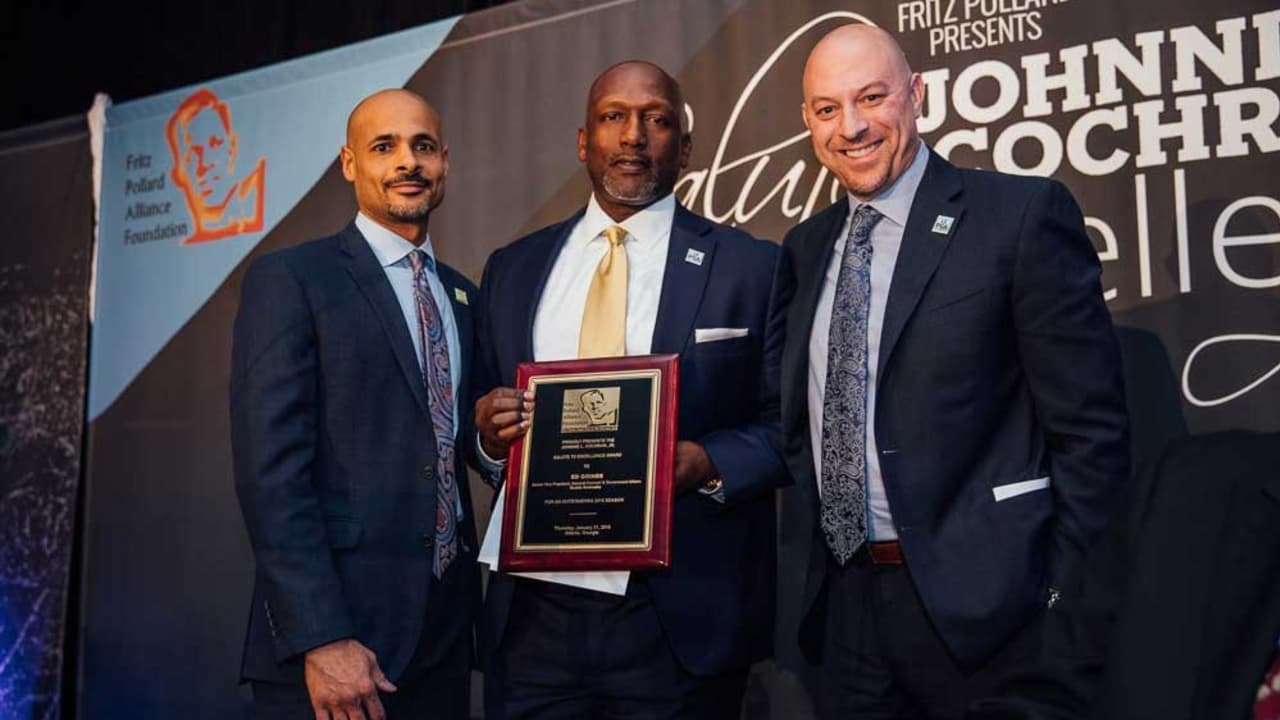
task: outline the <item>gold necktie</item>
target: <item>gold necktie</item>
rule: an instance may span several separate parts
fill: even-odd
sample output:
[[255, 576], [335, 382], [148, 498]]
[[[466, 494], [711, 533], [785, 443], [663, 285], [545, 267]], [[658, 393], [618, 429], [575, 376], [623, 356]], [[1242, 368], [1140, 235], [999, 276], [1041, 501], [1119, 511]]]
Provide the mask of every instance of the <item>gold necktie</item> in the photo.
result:
[[626, 307], [628, 276], [628, 261], [624, 243], [627, 232], [624, 228], [615, 225], [603, 230], [610, 246], [596, 268], [589, 290], [580, 329], [579, 358], [619, 356], [625, 355]]

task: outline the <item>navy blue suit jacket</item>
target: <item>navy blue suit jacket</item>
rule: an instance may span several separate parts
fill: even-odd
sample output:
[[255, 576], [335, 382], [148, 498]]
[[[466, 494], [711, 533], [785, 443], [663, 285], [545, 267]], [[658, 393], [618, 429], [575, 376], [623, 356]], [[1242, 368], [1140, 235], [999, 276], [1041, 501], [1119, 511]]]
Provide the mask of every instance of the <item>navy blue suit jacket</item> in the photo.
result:
[[[989, 657], [1045, 603], [1048, 587], [1068, 589], [1078, 574], [1083, 555], [1102, 526], [1128, 473], [1127, 423], [1119, 353], [1100, 286], [1100, 265], [1084, 230], [1081, 212], [1068, 191], [1056, 181], [958, 169], [932, 154], [915, 197], [892, 278], [880, 342], [875, 429], [884, 483], [911, 577], [937, 630], [959, 661], [974, 666]], [[784, 241], [771, 326], [786, 338], [781, 364], [782, 431], [786, 459], [798, 485], [806, 529], [801, 558], [807, 563], [801, 645], [812, 659], [820, 655], [823, 608], [818, 604], [828, 556], [818, 522], [819, 501], [810, 440], [807, 399], [808, 343], [824, 275], [849, 208], [842, 200], [793, 229]], [[999, 498], [998, 487], [1050, 477], [1049, 489]], [[938, 217], [953, 218], [946, 232], [934, 231]]]
[[[677, 497], [673, 513], [671, 568], [643, 575], [675, 654], [688, 671], [705, 676], [739, 668], [767, 655], [771, 648], [775, 567], [775, 488], [787, 478], [774, 444], [776, 429], [776, 394], [762, 387], [765, 326], [777, 245], [705, 220], [677, 206], [651, 348], [652, 352], [680, 354], [678, 439], [701, 442], [724, 481], [725, 505], [695, 492]], [[542, 292], [557, 255], [580, 217], [581, 212], [561, 223], [539, 230], [492, 254], [485, 268], [478, 315], [476, 389], [478, 395], [498, 386], [514, 386], [517, 363], [533, 360], [533, 322]], [[481, 628], [484, 651], [494, 652], [504, 633], [514, 585], [510, 576], [492, 575]], [[713, 342], [695, 343], [695, 328], [748, 328], [747, 336]], [[685, 260], [690, 249], [704, 253], [701, 265]]]
[[[402, 310], [379, 262], [354, 223], [338, 234], [260, 257], [247, 269], [234, 330], [230, 399], [236, 487], [257, 564], [242, 670], [243, 679], [288, 682], [301, 681], [301, 654], [314, 647], [348, 636], [375, 651], [384, 672], [394, 681], [415, 652], [434, 579], [432, 571], [436, 497], [437, 452], [426, 389]], [[479, 596], [475, 533], [463, 456], [475, 431], [470, 417], [469, 361], [473, 333], [470, 307], [458, 299], [455, 288], [473, 300], [477, 288], [457, 272], [439, 263], [439, 276], [451, 296], [462, 356], [456, 475], [465, 515], [459, 523], [459, 570], [469, 575], [455, 632], [470, 632]], [[439, 638], [441, 653], [450, 639]]]

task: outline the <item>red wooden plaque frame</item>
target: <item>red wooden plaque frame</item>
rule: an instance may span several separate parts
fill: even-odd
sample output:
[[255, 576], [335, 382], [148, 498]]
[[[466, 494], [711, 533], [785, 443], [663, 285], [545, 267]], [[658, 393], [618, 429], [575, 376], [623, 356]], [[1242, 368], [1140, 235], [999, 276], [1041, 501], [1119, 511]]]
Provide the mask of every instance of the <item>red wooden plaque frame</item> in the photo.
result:
[[[679, 355], [669, 354], [532, 363], [521, 363], [517, 370], [517, 388], [528, 389], [530, 379], [570, 375], [590, 377], [599, 374], [602, 381], [608, 381], [611, 375], [628, 372], [654, 370], [659, 371], [656, 438], [653, 472], [653, 499], [650, 540], [647, 549], [592, 549], [516, 550], [519, 512], [525, 490], [524, 457], [527, 434], [511, 445], [508, 458], [499, 562], [499, 570], [518, 572], [656, 569], [669, 566], [679, 382]], [[534, 433], [538, 423], [536, 406], [529, 432]], [[542, 422], [553, 422], [558, 419], [546, 418]]]

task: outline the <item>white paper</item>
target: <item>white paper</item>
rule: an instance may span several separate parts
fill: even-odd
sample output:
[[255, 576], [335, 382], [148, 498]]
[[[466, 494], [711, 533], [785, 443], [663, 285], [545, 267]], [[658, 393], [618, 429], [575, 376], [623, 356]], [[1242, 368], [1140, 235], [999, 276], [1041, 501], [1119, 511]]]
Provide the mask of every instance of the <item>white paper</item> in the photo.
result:
[[[617, 595], [625, 595], [630, 573], [629, 571], [578, 571], [574, 572], [548, 572], [508, 573], [517, 576]], [[501, 531], [505, 502], [505, 485], [499, 492], [485, 535], [478, 558], [479, 562], [488, 565], [492, 571], [497, 572], [501, 539]]]

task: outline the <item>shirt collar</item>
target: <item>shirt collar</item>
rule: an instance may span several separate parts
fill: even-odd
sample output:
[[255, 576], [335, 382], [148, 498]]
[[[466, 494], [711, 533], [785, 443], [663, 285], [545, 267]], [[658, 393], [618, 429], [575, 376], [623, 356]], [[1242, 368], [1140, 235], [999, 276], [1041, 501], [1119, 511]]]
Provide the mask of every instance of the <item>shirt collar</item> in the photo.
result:
[[590, 242], [601, 235], [605, 229], [613, 225], [621, 225], [636, 242], [648, 244], [668, 235], [673, 224], [676, 204], [673, 192], [637, 212], [621, 222], [614, 221], [599, 205], [593, 192], [580, 225], [586, 242]]
[[[905, 227], [915, 195], [922, 179], [930, 151], [928, 147], [922, 140], [911, 163], [895, 182], [867, 203], [883, 216], [900, 226]], [[850, 194], [848, 198], [851, 213], [863, 203]]]
[[415, 246], [406, 239], [369, 218], [361, 212], [356, 215], [355, 224], [370, 246], [381, 266], [386, 267], [398, 264], [411, 252], [416, 249], [422, 249], [430, 259], [428, 267], [435, 267], [435, 257], [429, 233], [420, 246]]

